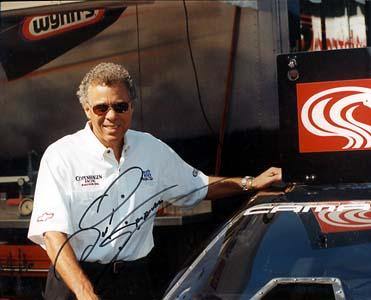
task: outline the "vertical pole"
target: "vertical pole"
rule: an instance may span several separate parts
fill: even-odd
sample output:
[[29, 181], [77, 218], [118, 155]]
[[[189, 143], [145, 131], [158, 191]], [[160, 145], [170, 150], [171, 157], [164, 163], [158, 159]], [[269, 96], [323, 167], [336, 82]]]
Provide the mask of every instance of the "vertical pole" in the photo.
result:
[[227, 125], [227, 121], [229, 110], [230, 99], [232, 95], [232, 91], [233, 79], [235, 60], [238, 43], [239, 32], [241, 12], [241, 7], [235, 7], [234, 20], [232, 32], [232, 36], [230, 52], [226, 85], [224, 101], [224, 106], [219, 134], [219, 142], [218, 142], [216, 159], [215, 174], [216, 176], [220, 175], [221, 167], [222, 153], [224, 141], [226, 127]]

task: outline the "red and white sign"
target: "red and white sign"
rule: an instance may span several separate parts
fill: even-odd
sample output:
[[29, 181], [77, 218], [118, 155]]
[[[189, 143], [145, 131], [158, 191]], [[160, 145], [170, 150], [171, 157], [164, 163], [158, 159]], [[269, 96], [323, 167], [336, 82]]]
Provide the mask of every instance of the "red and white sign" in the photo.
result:
[[371, 230], [371, 210], [352, 209], [348, 209], [343, 211], [329, 211], [323, 210], [319, 212], [316, 212], [313, 210], [315, 216], [323, 233], [330, 233], [345, 232], [354, 231]]
[[22, 32], [24, 37], [28, 40], [39, 40], [53, 36], [63, 33], [67, 31], [73, 30], [93, 24], [99, 22], [103, 18], [104, 14], [104, 9], [98, 9], [96, 10], [73, 11], [40, 16], [34, 16], [25, 18], [22, 28]]
[[297, 84], [297, 99], [298, 115], [299, 149], [300, 153], [344, 151], [365, 150], [371, 150], [371, 79], [359, 79], [353, 80], [318, 82]]

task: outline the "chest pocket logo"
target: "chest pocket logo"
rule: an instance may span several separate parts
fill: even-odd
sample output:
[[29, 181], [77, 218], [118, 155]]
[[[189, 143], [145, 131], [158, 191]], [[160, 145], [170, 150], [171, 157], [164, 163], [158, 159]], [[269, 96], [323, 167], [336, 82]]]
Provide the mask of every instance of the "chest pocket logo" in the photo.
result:
[[143, 171], [142, 180], [145, 181], [152, 181], [153, 179], [151, 172], [148, 168], [147, 170]]

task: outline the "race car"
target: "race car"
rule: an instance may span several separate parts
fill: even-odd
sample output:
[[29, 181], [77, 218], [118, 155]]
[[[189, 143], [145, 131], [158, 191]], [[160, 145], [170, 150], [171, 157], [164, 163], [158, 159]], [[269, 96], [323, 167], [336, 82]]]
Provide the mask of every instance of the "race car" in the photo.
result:
[[192, 264], [182, 271], [169, 287], [164, 299], [312, 299], [368, 299], [371, 292], [371, 266], [369, 262], [371, 258], [371, 184], [349, 184], [336, 187], [320, 186], [295, 185], [281, 192], [261, 192], [251, 199], [247, 206], [221, 228]]
[[280, 104], [280, 125], [281, 129], [283, 178], [286, 183], [282, 188], [260, 192], [246, 201], [246, 206], [221, 228], [195, 260], [182, 270], [173, 281], [163, 299], [228, 299], [370, 299], [371, 289], [371, 163], [371, 100], [370, 57], [370, 49], [365, 48], [305, 53], [283, 54], [277, 57]]

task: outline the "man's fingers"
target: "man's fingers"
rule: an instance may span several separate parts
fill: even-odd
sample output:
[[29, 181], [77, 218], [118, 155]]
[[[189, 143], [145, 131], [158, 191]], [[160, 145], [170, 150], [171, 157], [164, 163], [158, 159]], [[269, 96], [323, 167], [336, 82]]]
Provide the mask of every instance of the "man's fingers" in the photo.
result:
[[272, 177], [277, 176], [275, 175], [281, 176], [281, 169], [279, 168], [272, 167], [270, 168], [266, 171], [268, 176]]

